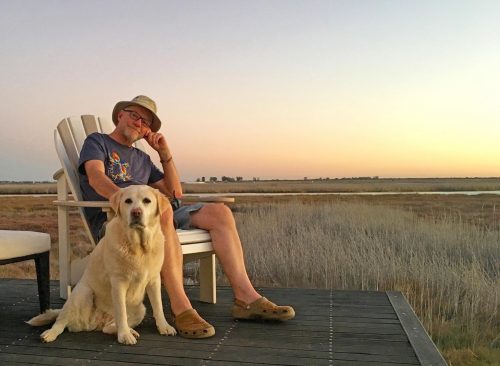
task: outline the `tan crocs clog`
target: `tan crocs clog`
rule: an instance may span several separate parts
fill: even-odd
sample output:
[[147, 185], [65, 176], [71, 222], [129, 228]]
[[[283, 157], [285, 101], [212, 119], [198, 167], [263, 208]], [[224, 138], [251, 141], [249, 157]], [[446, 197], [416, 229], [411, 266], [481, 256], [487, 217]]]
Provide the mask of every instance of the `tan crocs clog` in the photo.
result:
[[195, 309], [189, 309], [176, 316], [175, 316], [173, 321], [174, 325], [177, 330], [179, 335], [185, 338], [195, 338], [193, 339], [206, 338], [211, 337], [215, 335], [215, 330], [213, 326], [207, 322], [199, 315]]
[[290, 306], [279, 306], [266, 299], [265, 297], [262, 297], [248, 305], [241, 300], [235, 299], [235, 303], [232, 309], [232, 316], [237, 319], [253, 319], [276, 320], [284, 321], [289, 320], [295, 317], [295, 310]]

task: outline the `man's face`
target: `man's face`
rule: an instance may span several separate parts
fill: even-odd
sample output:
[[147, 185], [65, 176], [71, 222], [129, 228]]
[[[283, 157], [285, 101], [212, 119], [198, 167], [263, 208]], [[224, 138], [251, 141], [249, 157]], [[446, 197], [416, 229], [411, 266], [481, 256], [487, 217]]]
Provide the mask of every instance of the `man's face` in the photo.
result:
[[139, 106], [132, 105], [126, 107], [118, 113], [118, 124], [117, 126], [127, 139], [132, 143], [144, 137], [145, 134], [150, 130], [150, 126], [152, 122], [153, 118], [152, 113], [148, 110], [144, 108]]

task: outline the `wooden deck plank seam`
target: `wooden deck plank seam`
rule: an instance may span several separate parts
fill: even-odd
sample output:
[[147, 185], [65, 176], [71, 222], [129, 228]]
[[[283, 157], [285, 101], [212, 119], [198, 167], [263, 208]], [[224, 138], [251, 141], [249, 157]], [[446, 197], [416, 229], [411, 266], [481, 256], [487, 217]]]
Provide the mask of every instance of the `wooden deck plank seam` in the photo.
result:
[[331, 288], [329, 296], [330, 301], [329, 314], [329, 361], [328, 359], [329, 365], [333, 365], [333, 336], [333, 291]]
[[211, 353], [208, 355], [206, 360], [201, 360], [200, 365], [201, 366], [205, 366], [209, 364], [212, 360], [216, 354], [223, 345], [224, 342], [229, 338], [232, 331], [237, 327], [238, 323], [235, 319], [231, 325], [225, 332], [224, 334], [219, 341], [215, 346]]

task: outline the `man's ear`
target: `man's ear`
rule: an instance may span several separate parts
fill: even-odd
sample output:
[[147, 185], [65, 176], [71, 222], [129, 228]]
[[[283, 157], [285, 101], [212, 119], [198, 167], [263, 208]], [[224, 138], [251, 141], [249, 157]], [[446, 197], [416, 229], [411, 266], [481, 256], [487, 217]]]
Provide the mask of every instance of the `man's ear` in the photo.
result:
[[162, 194], [159, 190], [155, 190], [156, 198], [157, 198], [158, 210], [160, 216], [170, 207], [170, 203], [169, 201], [164, 194]]
[[111, 204], [111, 207], [117, 216], [119, 215], [120, 205], [120, 203], [122, 192], [123, 191], [119, 190], [112, 194], [112, 195], [109, 200]]

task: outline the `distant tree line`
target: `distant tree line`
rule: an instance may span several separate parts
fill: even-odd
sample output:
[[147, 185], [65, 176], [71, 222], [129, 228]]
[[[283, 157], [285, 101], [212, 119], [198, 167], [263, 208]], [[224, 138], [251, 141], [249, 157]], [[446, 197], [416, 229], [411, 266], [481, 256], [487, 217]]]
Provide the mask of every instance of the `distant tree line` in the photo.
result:
[[[196, 182], [204, 183], [207, 182], [240, 182], [244, 181], [243, 177], [239, 176], [235, 177], [225, 176], [221, 176], [220, 179], [215, 176], [207, 177], [203, 176], [196, 179]], [[306, 181], [313, 181], [346, 180], [378, 180], [380, 176], [362, 176], [358, 177], [350, 177], [336, 178], [322, 177], [312, 178], [304, 177], [303, 180]], [[261, 180], [260, 177], [254, 177], [250, 180], [255, 182]], [[289, 179], [269, 179], [275, 181], [273, 180], [279, 181], [281, 180], [285, 181]]]
[[[239, 176], [235, 177], [223, 176], [220, 179], [221, 182], [241, 182], [243, 181], [243, 177]], [[218, 177], [212, 176], [208, 178], [208, 182], [219, 182]], [[207, 182], [207, 180], [205, 176], [198, 178], [197, 177], [196, 182], [203, 182], [201, 183]], [[254, 182], [256, 180], [260, 180], [260, 178], [253, 178]]]
[[324, 177], [312, 178], [304, 177], [304, 179], [305, 181], [310, 180], [318, 180], [318, 181], [334, 179], [335, 180], [375, 180], [379, 179], [379, 176], [370, 176], [362, 177], [364, 176], [360, 177], [351, 177], [335, 178], [331, 178], [327, 177], [323, 178]]

